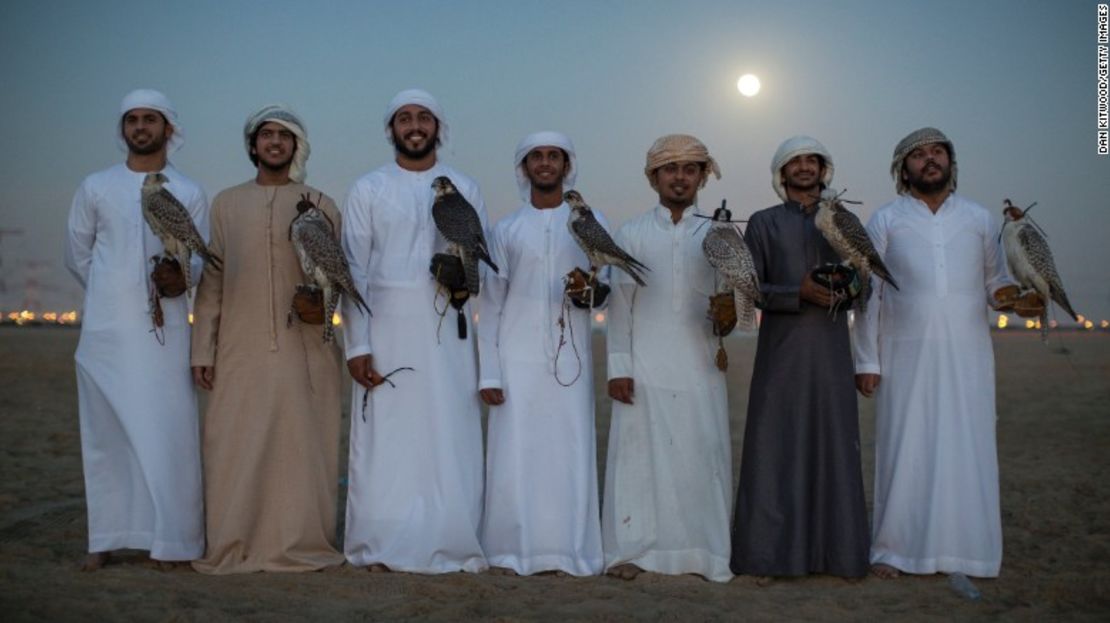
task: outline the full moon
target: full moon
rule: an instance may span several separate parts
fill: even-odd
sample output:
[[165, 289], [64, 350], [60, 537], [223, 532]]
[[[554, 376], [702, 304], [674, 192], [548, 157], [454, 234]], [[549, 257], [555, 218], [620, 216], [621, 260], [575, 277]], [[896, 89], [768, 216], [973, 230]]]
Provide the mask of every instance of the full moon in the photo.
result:
[[745, 74], [740, 77], [737, 83], [737, 87], [740, 93], [746, 97], [753, 97], [760, 91], [761, 85], [758, 77], [752, 74]]

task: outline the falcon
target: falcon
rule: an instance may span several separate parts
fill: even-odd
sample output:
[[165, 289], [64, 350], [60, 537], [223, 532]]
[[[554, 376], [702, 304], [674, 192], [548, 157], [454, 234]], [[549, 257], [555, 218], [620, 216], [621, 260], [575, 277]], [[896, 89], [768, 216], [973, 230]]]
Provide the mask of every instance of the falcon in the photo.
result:
[[590, 262], [590, 282], [596, 278], [596, 272], [605, 265], [613, 265], [627, 273], [639, 286], [645, 286], [641, 273], [650, 269], [627, 253], [616, 244], [602, 225], [598, 221], [578, 191], [570, 190], [564, 194], [564, 199], [570, 207], [570, 217], [567, 223], [571, 234]]
[[737, 230], [730, 222], [730, 211], [722, 207], [715, 211], [708, 231], [703, 239], [702, 250], [708, 262], [723, 278], [726, 286], [732, 290], [738, 325], [745, 330], [754, 330], [756, 326], [755, 304], [762, 302], [759, 281], [752, 256], [742, 237]]
[[337, 306], [340, 293], [352, 299], [360, 310], [370, 314], [369, 308], [354, 284], [346, 257], [335, 236], [334, 227], [324, 212], [304, 193], [296, 207], [299, 213], [290, 224], [289, 235], [305, 276], [309, 281], [308, 290], [322, 291], [325, 310], [323, 339], [324, 343], [334, 341], [334, 330], [331, 320]]
[[1008, 266], [1013, 277], [1023, 289], [1022, 294], [1030, 290], [1036, 291], [1046, 303], [1040, 319], [1043, 332], [1048, 330], [1047, 309], [1047, 301], [1052, 300], [1078, 322], [1078, 316], [1071, 306], [1056, 268], [1051, 251], [1045, 238], [1031, 219], [1024, 218], [1029, 209], [1023, 210], [1013, 205], [1009, 199], [1005, 199], [1003, 213], [1005, 219], [1001, 235]]
[[839, 198], [841, 194], [826, 188], [822, 193], [815, 219], [815, 224], [825, 238], [844, 262], [850, 265], [860, 274], [861, 291], [857, 301], [858, 311], [864, 311], [871, 292], [870, 276], [872, 272], [898, 290], [899, 288], [875, 248], [864, 227], [856, 215], [845, 208]]
[[[161, 241], [167, 254], [179, 263], [185, 277], [187, 289], [192, 287], [190, 266], [191, 254], [196, 253], [201, 256], [206, 263], [211, 263], [217, 270], [222, 270], [222, 260], [211, 252], [198, 232], [187, 210], [175, 196], [163, 186], [169, 180], [163, 173], [148, 173], [144, 179], [141, 191], [141, 207], [144, 218], [153, 232]], [[159, 257], [155, 256], [151, 259], [157, 261]]]
[[471, 296], [478, 296], [480, 287], [479, 260], [484, 261], [496, 274], [500, 271], [491, 259], [480, 218], [471, 204], [459, 193], [451, 180], [446, 176], [438, 176], [432, 183], [435, 195], [432, 211], [433, 218], [438, 230], [449, 243], [447, 253], [460, 258], [465, 276], [466, 288]]

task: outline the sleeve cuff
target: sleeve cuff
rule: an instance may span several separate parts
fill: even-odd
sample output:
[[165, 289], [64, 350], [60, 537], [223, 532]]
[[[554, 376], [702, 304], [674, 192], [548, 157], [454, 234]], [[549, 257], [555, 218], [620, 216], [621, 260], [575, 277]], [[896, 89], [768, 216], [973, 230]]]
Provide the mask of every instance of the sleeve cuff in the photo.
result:
[[855, 374], [880, 374], [880, 366], [876, 364], [856, 364]]
[[610, 353], [608, 357], [608, 379], [621, 378], [632, 378], [633, 366], [631, 355], [627, 353]]
[[479, 383], [479, 391], [487, 389], [503, 389], [502, 384], [500, 379], [481, 379]]
[[369, 345], [358, 345], [348, 348], [346, 351], [346, 360], [348, 361], [360, 356], [373, 354]]

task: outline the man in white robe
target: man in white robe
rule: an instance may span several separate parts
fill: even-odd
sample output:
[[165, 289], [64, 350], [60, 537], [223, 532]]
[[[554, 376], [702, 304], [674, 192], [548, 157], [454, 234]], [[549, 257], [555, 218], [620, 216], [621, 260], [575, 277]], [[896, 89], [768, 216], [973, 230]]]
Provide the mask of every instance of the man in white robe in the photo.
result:
[[688, 135], [670, 135], [659, 138], [648, 152], [645, 173], [660, 201], [654, 208], [621, 226], [615, 239], [620, 246], [652, 269], [643, 276], [647, 287], [640, 287], [623, 273], [615, 274], [608, 326], [608, 391], [613, 400], [602, 519], [606, 569], [610, 575], [630, 580], [643, 570], [668, 574], [697, 574], [716, 582], [730, 581], [731, 444], [724, 374], [714, 365], [718, 342], [705, 311], [714, 292], [714, 272], [702, 252], [702, 240], [709, 229], [696, 203], [698, 190], [704, 186], [710, 173], [720, 177], [718, 166], [700, 141]]
[[[488, 424], [487, 489], [481, 536], [487, 559], [494, 568], [522, 575], [551, 571], [580, 576], [599, 574], [603, 565], [598, 504], [589, 296], [580, 296], [576, 306], [565, 296], [564, 275], [590, 263], [567, 229], [569, 207], [563, 200], [563, 192], [573, 187], [577, 171], [575, 149], [568, 137], [556, 132], [540, 132], [525, 137], [517, 147], [514, 163], [524, 206], [497, 222], [490, 239], [491, 254], [500, 273], [488, 273], [481, 292], [479, 313], [480, 395], [490, 407]], [[606, 286], [598, 286], [593, 297], [594, 306], [604, 305]], [[605, 219], [596, 209], [594, 214], [604, 227]]]
[[[148, 276], [152, 256], [164, 254], [164, 247], [142, 217], [140, 191], [146, 174], [159, 171], [170, 180], [163, 186], [183, 203], [201, 234], [207, 236], [207, 201], [203, 190], [168, 163], [168, 153], [179, 148], [184, 138], [173, 107], [162, 93], [141, 88], [126, 95], [120, 107], [119, 140], [127, 152], [126, 162], [87, 177], [76, 192], [68, 219], [66, 265], [86, 290], [80, 339], [75, 356], [78, 386], [79, 414], [88, 516], [89, 553], [82, 568], [92, 571], [107, 563], [110, 551], [126, 548], [148, 550], [152, 559], [160, 561], [189, 561], [203, 554], [204, 544], [198, 417], [189, 364], [190, 330], [181, 268]], [[155, 330], [150, 294], [155, 286], [160, 290], [163, 325]], [[192, 275], [200, 275], [201, 259], [195, 255]]]
[[[344, 203], [342, 240], [355, 284], [374, 315], [364, 315], [347, 299], [343, 305], [347, 365], [355, 384], [352, 400], [345, 554], [349, 563], [376, 571], [396, 570], [421, 573], [478, 572], [487, 568], [478, 537], [483, 491], [482, 436], [473, 339], [438, 329], [447, 303], [429, 269], [433, 255], [447, 247], [432, 219], [433, 179], [442, 175], [449, 178], [486, 224], [486, 209], [477, 183], [437, 159], [436, 148], [448, 139], [448, 127], [441, 108], [430, 94], [413, 88], [399, 93], [389, 104], [384, 118], [385, 134], [395, 148], [395, 160], [356, 180]], [[410, 367], [387, 379], [391, 370]]]
[[1011, 284], [997, 237], [1000, 226], [985, 208], [956, 194], [957, 168], [953, 145], [938, 129], [924, 128], [908, 135], [896, 146], [891, 170], [900, 196], [875, 212], [866, 229], [901, 290], [882, 285], [879, 297], [853, 327], [857, 387], [864, 396], [876, 395], [876, 452], [871, 557], [874, 574], [894, 578], [900, 571], [917, 574], [959, 573], [979, 577], [996, 577], [1000, 569], [1002, 546], [997, 459], [994, 360], [986, 308], [1000, 288]]

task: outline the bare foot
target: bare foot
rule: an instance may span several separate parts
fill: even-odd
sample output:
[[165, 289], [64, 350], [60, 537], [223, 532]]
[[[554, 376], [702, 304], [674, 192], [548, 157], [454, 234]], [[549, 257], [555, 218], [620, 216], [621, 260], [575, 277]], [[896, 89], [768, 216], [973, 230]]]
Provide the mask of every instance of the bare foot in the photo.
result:
[[899, 570], [889, 565], [881, 563], [876, 563], [871, 566], [871, 573], [881, 579], [893, 579], [901, 575]]
[[80, 567], [80, 571], [87, 572], [95, 571], [103, 567], [108, 563], [110, 556], [109, 552], [97, 552], [95, 553], [89, 553], [83, 561]]
[[518, 576], [517, 572], [511, 568], [495, 566], [491, 566], [489, 569], [489, 573], [492, 575], [505, 576]]
[[636, 565], [629, 563], [625, 563], [612, 568], [607, 573], [607, 575], [626, 581], [631, 581], [644, 571]]
[[384, 564], [380, 563], [375, 563], [368, 566], [367, 569], [370, 573], [387, 573], [392, 571]]

